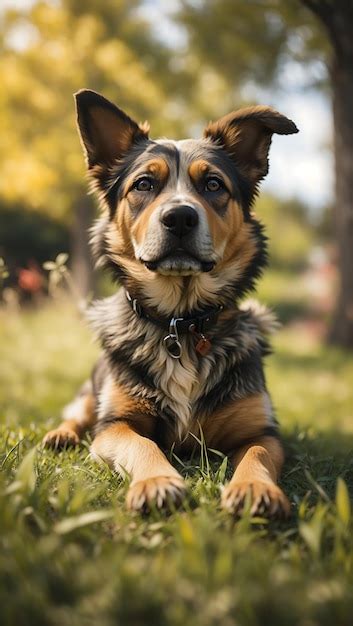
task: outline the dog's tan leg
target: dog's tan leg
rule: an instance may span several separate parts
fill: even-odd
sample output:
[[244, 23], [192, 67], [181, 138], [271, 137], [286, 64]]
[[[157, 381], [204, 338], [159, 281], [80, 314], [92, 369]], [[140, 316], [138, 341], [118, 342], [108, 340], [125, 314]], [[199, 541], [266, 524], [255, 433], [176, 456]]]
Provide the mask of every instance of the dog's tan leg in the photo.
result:
[[235, 453], [232, 459], [236, 469], [230, 482], [224, 489], [222, 495], [222, 507], [231, 512], [238, 515], [242, 512], [248, 493], [251, 500], [251, 507], [250, 511], [252, 515], [263, 515], [271, 517], [287, 517], [290, 512], [290, 505], [287, 498], [277, 484], [284, 458], [283, 450], [280, 442], [275, 437], [263, 437], [245, 446]]
[[85, 431], [93, 425], [96, 421], [95, 404], [95, 399], [92, 390], [91, 382], [87, 381], [83, 386], [75, 399], [68, 405], [64, 409], [62, 416], [63, 420], [57, 428], [47, 433], [43, 439], [43, 443], [45, 446], [57, 449], [78, 444]]
[[95, 437], [91, 449], [93, 457], [102, 459], [120, 473], [131, 475], [131, 482], [127, 496], [127, 505], [129, 509], [145, 511], [154, 506], [160, 508], [173, 504], [179, 504], [185, 492], [185, 484], [181, 476], [172, 466], [154, 441], [137, 433], [129, 424], [123, 421], [119, 421], [109, 426]]

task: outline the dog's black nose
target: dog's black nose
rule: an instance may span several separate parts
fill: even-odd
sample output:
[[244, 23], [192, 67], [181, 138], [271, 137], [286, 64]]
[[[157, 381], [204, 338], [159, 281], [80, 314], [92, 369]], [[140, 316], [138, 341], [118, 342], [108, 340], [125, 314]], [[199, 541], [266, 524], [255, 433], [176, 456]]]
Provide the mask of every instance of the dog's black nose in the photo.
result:
[[162, 212], [161, 221], [165, 228], [177, 237], [181, 238], [187, 234], [198, 225], [199, 219], [197, 211], [189, 206], [180, 206], [168, 210], [163, 213]]

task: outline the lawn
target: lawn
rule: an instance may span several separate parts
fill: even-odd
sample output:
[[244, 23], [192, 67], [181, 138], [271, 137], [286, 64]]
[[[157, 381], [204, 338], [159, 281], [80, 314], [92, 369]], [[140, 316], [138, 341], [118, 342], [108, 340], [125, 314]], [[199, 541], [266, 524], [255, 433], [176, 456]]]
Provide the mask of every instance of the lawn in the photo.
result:
[[182, 466], [177, 458], [172, 460], [188, 481], [189, 495], [182, 510], [171, 515], [154, 512], [147, 519], [125, 511], [124, 504], [127, 483], [89, 458], [89, 439], [79, 449], [55, 454], [38, 446], [44, 433], [56, 424], [61, 408], [88, 373], [98, 351], [86, 326], [68, 303], [58, 301], [27, 312], [0, 310], [1, 503], [0, 508], [0, 621], [3, 626], [278, 626], [352, 625], [353, 619], [353, 525], [348, 492], [353, 493], [353, 361], [347, 353], [323, 347], [302, 325], [292, 324], [280, 331], [274, 340], [275, 354], [268, 359], [267, 375], [285, 441], [287, 457], [282, 483], [292, 503], [292, 518], [285, 524], [245, 517], [236, 522], [219, 509], [219, 491], [228, 474], [226, 459], [200, 448], [200, 458]]

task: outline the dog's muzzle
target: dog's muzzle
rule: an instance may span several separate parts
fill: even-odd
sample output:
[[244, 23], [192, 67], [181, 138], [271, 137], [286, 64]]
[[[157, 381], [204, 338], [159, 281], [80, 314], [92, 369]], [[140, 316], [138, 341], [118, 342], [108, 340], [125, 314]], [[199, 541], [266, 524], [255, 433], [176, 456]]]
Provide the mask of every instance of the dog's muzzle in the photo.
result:
[[142, 260], [148, 269], [167, 275], [182, 275], [186, 276], [198, 273], [212, 271], [216, 261], [200, 259], [195, 252], [194, 235], [199, 223], [199, 217], [198, 212], [191, 206], [185, 205], [165, 209], [161, 214], [160, 218], [160, 223], [168, 239], [168, 244], [167, 249], [161, 257], [155, 260]]

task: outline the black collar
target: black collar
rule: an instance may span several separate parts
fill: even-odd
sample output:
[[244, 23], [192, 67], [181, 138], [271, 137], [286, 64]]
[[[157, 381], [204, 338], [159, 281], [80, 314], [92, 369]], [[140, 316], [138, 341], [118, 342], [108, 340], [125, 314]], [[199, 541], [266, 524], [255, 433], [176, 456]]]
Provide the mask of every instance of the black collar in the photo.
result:
[[193, 333], [199, 335], [204, 335], [216, 322], [220, 313], [224, 309], [223, 305], [218, 305], [214, 307], [208, 307], [202, 311], [193, 313], [192, 315], [183, 317], [179, 316], [173, 316], [169, 318], [160, 316], [153, 316], [142, 307], [136, 298], [132, 298], [128, 291], [126, 291], [126, 297], [132, 309], [137, 316], [150, 322], [169, 332], [173, 329], [179, 334]]
[[128, 291], [125, 291], [127, 299], [132, 309], [138, 317], [146, 320], [169, 332], [163, 339], [164, 346], [169, 355], [174, 359], [181, 359], [183, 348], [178, 335], [190, 333], [193, 337], [195, 345], [195, 350], [199, 355], [204, 356], [208, 353], [211, 347], [211, 342], [206, 336], [207, 332], [217, 320], [219, 313], [224, 309], [223, 305], [218, 305], [215, 307], [210, 307], [187, 317], [173, 317], [169, 318], [153, 316], [142, 307], [138, 302], [136, 298], [132, 298]]

